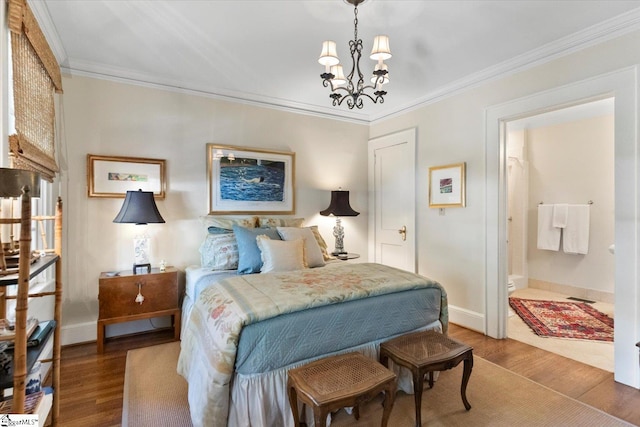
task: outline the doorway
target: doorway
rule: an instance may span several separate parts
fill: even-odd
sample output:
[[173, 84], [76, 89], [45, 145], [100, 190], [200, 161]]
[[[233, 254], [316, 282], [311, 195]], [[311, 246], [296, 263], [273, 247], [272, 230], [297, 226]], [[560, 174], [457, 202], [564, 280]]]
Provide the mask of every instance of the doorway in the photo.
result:
[[615, 109], [615, 305], [616, 317], [626, 320], [615, 325], [614, 350], [615, 358], [614, 379], [618, 382], [640, 389], [640, 368], [635, 344], [640, 331], [640, 283], [637, 251], [640, 244], [640, 212], [638, 205], [640, 186], [636, 178], [640, 170], [638, 135], [636, 124], [639, 71], [636, 67], [630, 67], [572, 84], [552, 89], [488, 108], [485, 116], [486, 126], [485, 150], [486, 154], [486, 220], [485, 329], [486, 334], [495, 338], [504, 338], [508, 335], [506, 330], [507, 310], [506, 227], [505, 139], [507, 122], [536, 114], [583, 103], [613, 97]]
[[416, 252], [415, 189], [416, 176], [415, 169], [415, 128], [369, 140], [368, 153], [369, 186], [372, 190], [369, 197], [369, 235], [369, 261], [387, 265], [415, 273], [417, 271]]
[[[507, 122], [506, 129], [507, 239], [507, 276], [510, 287], [509, 296], [518, 299], [548, 300], [581, 303], [613, 317], [615, 271], [614, 256], [609, 250], [614, 241], [615, 218], [614, 191], [614, 98], [608, 98]], [[613, 372], [613, 342], [539, 337], [510, 309], [507, 325], [508, 337], [608, 371]], [[554, 204], [569, 204], [589, 214], [589, 225], [582, 230], [588, 243], [582, 254], [568, 253], [563, 247], [565, 232], [557, 233], [557, 248], [540, 248], [538, 244], [537, 225], [540, 218], [538, 209], [553, 209]]]

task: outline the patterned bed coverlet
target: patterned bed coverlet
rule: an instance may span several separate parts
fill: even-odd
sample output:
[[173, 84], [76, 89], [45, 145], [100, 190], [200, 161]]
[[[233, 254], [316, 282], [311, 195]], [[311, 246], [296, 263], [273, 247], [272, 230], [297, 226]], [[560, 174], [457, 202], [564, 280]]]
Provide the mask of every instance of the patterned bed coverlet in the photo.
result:
[[229, 389], [234, 367], [239, 339], [243, 326], [285, 314], [326, 305], [420, 288], [437, 288], [441, 291], [440, 320], [445, 332], [448, 324], [447, 299], [446, 292], [438, 283], [425, 277], [379, 264], [362, 264], [343, 263], [329, 268], [306, 269], [291, 272], [243, 275], [223, 280], [203, 290], [195, 304], [182, 337], [182, 347], [178, 364], [178, 371], [189, 383], [189, 403], [194, 426], [226, 426], [229, 407]]

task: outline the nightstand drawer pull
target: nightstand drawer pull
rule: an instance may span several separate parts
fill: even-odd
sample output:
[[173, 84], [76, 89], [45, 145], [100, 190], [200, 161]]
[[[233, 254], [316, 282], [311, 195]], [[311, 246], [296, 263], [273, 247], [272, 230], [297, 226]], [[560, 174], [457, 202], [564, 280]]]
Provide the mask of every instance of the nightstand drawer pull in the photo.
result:
[[138, 287], [138, 293], [135, 299], [135, 302], [141, 305], [144, 301], [145, 297], [141, 294], [141, 289], [142, 283], [140, 282], [137, 283]]

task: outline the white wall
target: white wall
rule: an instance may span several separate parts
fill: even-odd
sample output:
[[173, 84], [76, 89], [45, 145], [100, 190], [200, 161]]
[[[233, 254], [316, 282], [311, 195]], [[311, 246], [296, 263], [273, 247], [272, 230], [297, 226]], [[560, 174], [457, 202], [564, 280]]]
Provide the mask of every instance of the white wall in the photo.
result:
[[[485, 331], [485, 297], [487, 290], [487, 207], [485, 199], [489, 186], [497, 186], [497, 181], [487, 182], [485, 138], [487, 131], [485, 119], [489, 108], [614, 71], [640, 63], [640, 33], [636, 32], [583, 50], [507, 77], [495, 80], [393, 118], [374, 123], [370, 130], [370, 139], [413, 127], [417, 127], [417, 174], [418, 272], [439, 281], [446, 287], [449, 297], [451, 319], [455, 322], [477, 330]], [[438, 210], [428, 208], [428, 167], [463, 162], [467, 162], [467, 204], [465, 208], [447, 209], [445, 216], [438, 215]], [[629, 157], [630, 165], [638, 160]], [[634, 282], [633, 276], [626, 278]]]
[[133, 225], [112, 223], [122, 203], [122, 199], [87, 198], [86, 154], [158, 158], [167, 160], [167, 196], [156, 203], [167, 224], [149, 224], [148, 229], [152, 239], [155, 266], [162, 259], [180, 268], [199, 263], [198, 248], [204, 237], [204, 230], [197, 217], [207, 214], [207, 198], [205, 145], [210, 142], [296, 152], [296, 217], [305, 217], [308, 224], [318, 224], [330, 247], [335, 243], [331, 232], [336, 220], [318, 215], [330, 202], [330, 191], [341, 187], [351, 192], [351, 206], [362, 214], [357, 217], [344, 219], [345, 243], [352, 252], [365, 254], [367, 247], [367, 126], [216, 100], [209, 98], [82, 77], [65, 77], [61, 111], [59, 117], [63, 138], [61, 192], [65, 205], [65, 229], [63, 327], [63, 344], [95, 339], [98, 279], [99, 272], [130, 269], [133, 258], [132, 247]]
[[[614, 117], [610, 115], [597, 117], [550, 126], [527, 130], [529, 169], [528, 269], [530, 279], [613, 294], [614, 290], [615, 258], [607, 249], [614, 241], [615, 219], [614, 204]], [[594, 202], [590, 209], [590, 229], [589, 250], [587, 255], [565, 254], [561, 249], [557, 252], [537, 249], [537, 206], [539, 202], [550, 203], [586, 204], [590, 200]]]

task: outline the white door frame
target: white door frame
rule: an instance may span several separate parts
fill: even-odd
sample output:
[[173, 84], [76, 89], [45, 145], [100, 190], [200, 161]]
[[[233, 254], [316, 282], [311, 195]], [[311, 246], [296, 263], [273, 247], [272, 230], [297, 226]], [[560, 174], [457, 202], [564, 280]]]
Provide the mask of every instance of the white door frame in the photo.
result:
[[507, 253], [506, 230], [506, 179], [505, 132], [506, 122], [528, 116], [590, 101], [615, 97], [615, 274], [615, 317], [616, 321], [614, 333], [615, 381], [640, 389], [640, 368], [635, 343], [640, 340], [640, 286], [638, 266], [640, 235], [640, 186], [637, 179], [640, 172], [640, 151], [638, 141], [638, 113], [636, 105], [638, 97], [638, 68], [634, 66], [576, 83], [540, 93], [487, 109], [486, 114], [486, 267], [486, 334], [495, 338], [506, 338], [507, 304], [507, 274], [506, 261]]
[[[375, 184], [375, 151], [378, 149], [395, 145], [402, 143], [407, 143], [411, 152], [416, 154], [416, 129], [412, 128], [368, 140], [368, 172], [369, 202], [368, 206], [369, 210], [368, 239], [368, 262], [375, 262], [376, 238], [375, 230], [376, 220], [376, 204], [377, 190]], [[414, 155], [411, 159], [407, 159], [407, 165], [411, 165], [414, 170], [414, 179], [407, 183], [407, 193], [413, 196], [406, 206], [409, 214], [406, 226], [409, 231], [407, 235], [408, 244], [413, 253], [413, 272], [417, 272], [416, 242], [417, 240], [416, 217], [416, 176], [415, 172], [416, 164], [416, 156]]]

